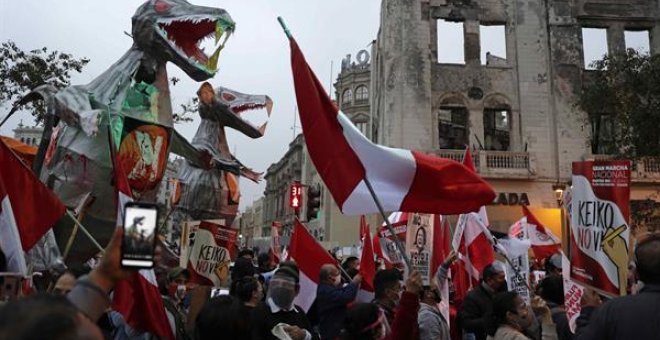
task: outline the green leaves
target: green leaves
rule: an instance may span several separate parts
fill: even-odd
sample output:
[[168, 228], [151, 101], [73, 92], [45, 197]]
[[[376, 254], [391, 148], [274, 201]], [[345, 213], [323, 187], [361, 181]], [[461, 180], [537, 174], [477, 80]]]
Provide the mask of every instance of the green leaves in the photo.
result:
[[[0, 105], [10, 106], [30, 90], [38, 85], [48, 83], [60, 89], [70, 86], [70, 78], [73, 71], [80, 73], [89, 60], [85, 58], [78, 59], [69, 54], [56, 51], [49, 52], [46, 47], [26, 52], [22, 50], [12, 41], [8, 41], [1, 44], [0, 49]], [[30, 110], [38, 122], [42, 121], [46, 110], [44, 102], [37, 102], [26, 105], [25, 109]]]

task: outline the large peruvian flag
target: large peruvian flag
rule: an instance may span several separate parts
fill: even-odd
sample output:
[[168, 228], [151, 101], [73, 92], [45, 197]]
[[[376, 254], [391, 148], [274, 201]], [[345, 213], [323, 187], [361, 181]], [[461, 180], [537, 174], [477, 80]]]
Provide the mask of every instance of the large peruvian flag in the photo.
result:
[[538, 220], [526, 206], [522, 206], [524, 217], [511, 226], [509, 232], [509, 236], [512, 237], [522, 239], [529, 239], [533, 253], [537, 259], [545, 259], [560, 251], [561, 243], [558, 237], [553, 234], [552, 231], [547, 228], [542, 224]]
[[[166, 314], [153, 269], [140, 271], [129, 279], [120, 281], [115, 287], [113, 295], [113, 308], [121, 314], [129, 325], [136, 330], [145, 331], [166, 339], [174, 339]], [[129, 183], [121, 163], [112, 154], [117, 195], [117, 222], [118, 228], [123, 222], [124, 205], [133, 200]]]
[[307, 230], [303, 224], [296, 219], [293, 233], [290, 240], [288, 258], [294, 260], [298, 265], [300, 272], [300, 290], [294, 301], [295, 304], [301, 307], [307, 312], [316, 298], [317, 287], [319, 283], [319, 275], [321, 267], [325, 264], [336, 264], [335, 260], [316, 240]]
[[482, 206], [493, 201], [495, 194], [492, 188], [477, 175], [456, 162], [414, 151], [386, 147], [371, 143], [334, 104], [308, 65], [295, 40], [291, 37], [292, 66], [295, 89], [305, 141], [312, 161], [342, 213], [352, 215], [379, 212], [369, 192], [365, 179], [368, 179], [386, 211], [410, 211], [424, 213], [457, 214], [478, 210]]
[[4, 142], [0, 140], [0, 248], [6, 257], [8, 271], [28, 275], [24, 253], [31, 249], [38, 241], [55, 223], [66, 212], [66, 208], [60, 201], [16, 156]]

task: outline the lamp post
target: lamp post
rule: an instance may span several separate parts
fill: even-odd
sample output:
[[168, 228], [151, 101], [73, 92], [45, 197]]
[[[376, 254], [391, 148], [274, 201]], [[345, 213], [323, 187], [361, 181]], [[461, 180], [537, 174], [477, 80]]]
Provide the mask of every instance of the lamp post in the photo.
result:
[[556, 200], [557, 200], [558, 206], [561, 207], [561, 203], [563, 194], [565, 189], [565, 184], [564, 184], [557, 182], [556, 183], [552, 185], [552, 190], [554, 191]]

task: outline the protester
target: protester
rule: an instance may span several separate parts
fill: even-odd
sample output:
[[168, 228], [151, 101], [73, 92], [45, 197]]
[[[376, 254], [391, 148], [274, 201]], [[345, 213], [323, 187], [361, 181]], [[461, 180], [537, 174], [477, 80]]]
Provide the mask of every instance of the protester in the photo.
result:
[[380, 307], [384, 314], [386, 319], [385, 320], [386, 333], [390, 333], [390, 326], [394, 319], [394, 311], [400, 300], [400, 294], [403, 289], [401, 283], [402, 279], [402, 275], [400, 271], [396, 269], [384, 269], [376, 272], [373, 283], [374, 287], [375, 298], [374, 303]]
[[51, 296], [39, 294], [10, 302], [0, 309], [0, 339], [42, 339], [46, 334], [49, 339], [103, 339], [100, 329], [94, 324], [110, 305], [109, 293], [119, 281], [133, 275], [134, 271], [124, 270], [120, 265], [122, 228], [117, 228], [108, 245], [99, 265], [91, 271], [89, 275], [80, 278], [66, 298], [59, 296]]
[[474, 335], [476, 340], [482, 340], [486, 339], [486, 332], [488, 323], [491, 316], [493, 305], [493, 297], [496, 293], [504, 291], [506, 286], [504, 267], [499, 263], [496, 262], [485, 267], [482, 274], [482, 280], [479, 285], [468, 292], [459, 311], [458, 318], [459, 323], [465, 333]]
[[433, 283], [429, 286], [424, 286], [424, 287], [420, 294], [420, 308], [418, 313], [419, 335], [419, 340], [450, 340], [449, 328], [447, 322], [440, 312], [438, 305], [441, 301], [441, 296], [437, 286]]
[[551, 275], [543, 279], [539, 285], [539, 291], [540, 295], [546, 302], [551, 312], [552, 319], [556, 326], [558, 337], [561, 340], [573, 340], [573, 333], [571, 332], [564, 304], [565, 296], [564, 298], [563, 277], [555, 275]]
[[213, 298], [204, 305], [197, 317], [195, 321], [195, 340], [202, 340], [229, 339], [249, 339], [249, 333], [246, 333], [245, 325], [246, 321], [240, 311], [241, 305], [240, 301], [233, 297], [228, 295], [223, 295]]
[[419, 295], [422, 290], [422, 277], [419, 272], [413, 271], [406, 282], [406, 288], [401, 297], [399, 305], [395, 312], [390, 331], [388, 332], [387, 320], [383, 310], [375, 304], [369, 304], [359, 303], [352, 306], [347, 312], [341, 337], [342, 340], [381, 339], [393, 340], [404, 339], [417, 339], [418, 328], [417, 321], [417, 311], [419, 307]]
[[332, 264], [326, 264], [321, 267], [319, 275], [319, 282], [315, 304], [318, 311], [319, 323], [319, 332], [322, 339], [333, 339], [337, 337], [341, 331], [347, 308], [347, 304], [353, 301], [356, 297], [362, 278], [360, 274], [355, 275], [350, 283], [342, 287], [341, 274], [336, 265]]
[[267, 253], [260, 253], [258, 257], [258, 271], [261, 273], [265, 273], [273, 271], [275, 267], [272, 262], [271, 256]]
[[557, 253], [556, 253], [546, 259], [545, 264], [545, 268], [546, 276], [550, 276], [554, 275], [557, 276], [561, 276], [562, 274], [562, 258], [561, 254]]
[[237, 258], [245, 258], [251, 260], [249, 261], [253, 261], [254, 257], [254, 250], [248, 248], [244, 248], [239, 251]]
[[[495, 295], [493, 299], [492, 318], [489, 322], [489, 340], [523, 340], [534, 339], [528, 336], [524, 333], [534, 322], [535, 317], [519, 294], [515, 292], [503, 292]], [[553, 324], [550, 309], [540, 297], [536, 296], [533, 300], [532, 310], [537, 311], [538, 317], [542, 320], [541, 332], [541, 340], [557, 340], [557, 335], [555, 325]]]
[[643, 283], [643, 287], [638, 294], [616, 298], [605, 303], [599, 307], [600, 301], [596, 293], [592, 291], [584, 291], [581, 314], [579, 318], [576, 333], [576, 339], [582, 340], [635, 339], [657, 339], [660, 333], [660, 314], [658, 309], [660, 305], [660, 234], [653, 234], [639, 242], [634, 252], [637, 274]]
[[77, 278], [73, 272], [67, 270], [61, 275], [57, 279], [53, 288], [53, 294], [58, 295], [66, 295], [72, 290], [75, 285]]
[[183, 305], [183, 301], [186, 295], [188, 285], [190, 278], [190, 272], [186, 269], [178, 267], [171, 270], [170, 271], [167, 276], [168, 280], [168, 295], [163, 295], [163, 304], [165, 308], [168, 321], [172, 330], [172, 334], [175, 334], [177, 339], [191, 339], [187, 331], [186, 332], [187, 314], [186, 308]]
[[252, 264], [252, 262], [249, 258], [240, 257], [236, 259], [230, 275], [231, 281], [229, 291], [229, 295], [235, 296], [235, 286], [238, 281], [245, 277], [253, 277], [256, 273], [256, 268]]
[[349, 256], [343, 261], [342, 266], [343, 270], [348, 274], [351, 279], [356, 275], [358, 274], [359, 270], [359, 266], [360, 262], [358, 258], [354, 256]]
[[294, 300], [300, 289], [299, 280], [299, 271], [297, 266], [293, 263], [287, 262], [283, 262], [270, 280], [266, 301], [261, 303], [253, 309], [251, 320], [252, 339], [278, 339], [273, 332], [280, 334], [285, 333], [294, 340], [300, 340], [319, 339], [318, 335], [314, 332], [308, 319], [301, 307], [294, 305]]

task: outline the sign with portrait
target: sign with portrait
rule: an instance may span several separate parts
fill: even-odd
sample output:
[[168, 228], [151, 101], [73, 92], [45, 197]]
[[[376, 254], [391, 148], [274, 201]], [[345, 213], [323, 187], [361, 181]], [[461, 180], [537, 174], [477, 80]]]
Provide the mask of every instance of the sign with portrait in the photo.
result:
[[431, 268], [433, 245], [433, 223], [434, 219], [432, 214], [426, 214], [410, 213], [408, 220], [406, 238], [406, 248], [411, 264], [411, 269], [419, 272], [422, 274], [424, 285], [428, 285], [433, 274], [433, 268]]
[[570, 234], [570, 278], [581, 284], [595, 288], [603, 293], [613, 296], [625, 295], [629, 259], [628, 257], [630, 230], [629, 226], [630, 212], [630, 161], [586, 161], [573, 163], [572, 189], [569, 213], [571, 219]]

